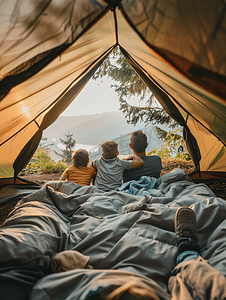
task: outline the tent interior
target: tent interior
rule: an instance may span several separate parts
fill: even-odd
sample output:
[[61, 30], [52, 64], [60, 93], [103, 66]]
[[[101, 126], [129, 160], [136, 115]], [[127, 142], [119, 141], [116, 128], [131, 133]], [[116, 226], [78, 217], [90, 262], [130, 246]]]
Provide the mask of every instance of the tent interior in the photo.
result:
[[[4, 268], [5, 272], [0, 272], [1, 282], [3, 277], [9, 280], [7, 268], [14, 272], [22, 266], [44, 267], [48, 272], [31, 288], [31, 299], [52, 299], [86, 299], [98, 281], [88, 280], [90, 275], [95, 274], [103, 276], [119, 269], [145, 278], [146, 282], [152, 278], [158, 283], [167, 299], [167, 282], [175, 263], [176, 248], [174, 244], [174, 222], [177, 209], [182, 206], [191, 207], [196, 213], [202, 248], [201, 256], [226, 277], [226, 241], [225, 237], [226, 223], [226, 202], [215, 195], [207, 185], [192, 180], [226, 180], [226, 58], [226, 2], [219, 0], [170, 0], [57, 0], [47, 1], [12, 0], [0, 2], [0, 204], [19, 202], [0, 226], [0, 268]], [[168, 114], [182, 126], [187, 149], [198, 171], [190, 177], [180, 169], [157, 178], [155, 188], [150, 189], [149, 194], [130, 195], [116, 190], [101, 194], [95, 186], [80, 186], [72, 182], [49, 182], [40, 187], [17, 176], [31, 159], [37, 148], [43, 133], [73, 101], [102, 63], [115, 47], [119, 47], [128, 62], [142, 79]], [[79, 269], [59, 274], [48, 274], [53, 254], [74, 250], [89, 258], [94, 270]], [[10, 293], [10, 289], [5, 289], [5, 293]]]

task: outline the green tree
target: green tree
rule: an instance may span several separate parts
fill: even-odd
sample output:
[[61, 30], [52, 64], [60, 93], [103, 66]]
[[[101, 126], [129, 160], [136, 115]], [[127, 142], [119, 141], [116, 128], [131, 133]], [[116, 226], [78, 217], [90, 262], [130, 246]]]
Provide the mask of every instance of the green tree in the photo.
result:
[[73, 138], [73, 134], [67, 133], [69, 134], [65, 134], [66, 138], [65, 140], [60, 138], [61, 143], [64, 145], [64, 149], [62, 150], [62, 154], [56, 153], [61, 156], [66, 163], [70, 163], [71, 162], [71, 158], [73, 150], [75, 146], [76, 142]]
[[[102, 79], [106, 76], [114, 81], [114, 84], [111, 84], [111, 86], [114, 90], [118, 96], [120, 105], [120, 110], [124, 113], [128, 123], [136, 125], [140, 120], [146, 124], [157, 124], [169, 124], [174, 127], [176, 124], [161, 106], [154, 96], [150, 90], [142, 80], [128, 63], [120, 51], [119, 48], [115, 48], [112, 53], [102, 64], [93, 76], [93, 80]], [[128, 101], [129, 99], [134, 100], [134, 97], [138, 101], [137, 105], [131, 105]]]
[[[153, 149], [151, 149], [153, 150], [147, 154], [149, 155], [156, 154], [163, 158], [172, 158], [172, 155], [175, 155], [174, 158], [181, 158], [186, 160], [190, 160], [190, 157], [188, 153], [186, 153], [178, 151], [179, 147], [182, 147], [182, 149], [185, 149], [185, 145], [184, 140], [181, 134], [179, 129], [175, 129], [174, 131], [169, 130], [168, 132], [156, 126], [155, 128], [157, 132], [157, 134], [159, 138], [163, 143], [161, 150]], [[177, 153], [176, 155], [174, 154]]]
[[[183, 137], [178, 133], [182, 127], [174, 121], [165, 111], [154, 96], [150, 90], [125, 59], [119, 48], [115, 48], [110, 55], [99, 68], [92, 78], [95, 80], [100, 79], [102, 80], [106, 76], [114, 81], [114, 83], [110, 85], [116, 93], [119, 99], [120, 107], [119, 109], [124, 113], [127, 123], [135, 125], [139, 122], [144, 122], [146, 125], [151, 123], [161, 125], [166, 124], [171, 129], [168, 133], [156, 126], [158, 137], [162, 140], [163, 144], [162, 149], [157, 153], [162, 157], [171, 157], [172, 153], [175, 153], [180, 145], [184, 145]], [[130, 98], [134, 104], [133, 105], [129, 103]], [[186, 153], [183, 158], [190, 157]], [[181, 157], [180, 153], [178, 153], [177, 157]], [[153, 153], [158, 150], [153, 149]]]
[[56, 163], [53, 161], [49, 155], [49, 151], [46, 150], [39, 146], [36, 151], [29, 163], [21, 172], [20, 175], [24, 175], [38, 173], [62, 173], [68, 166], [65, 164], [60, 162]]
[[33, 159], [37, 161], [39, 163], [44, 163], [44, 164], [48, 162], [51, 162], [52, 161], [51, 157], [50, 157], [48, 152], [44, 149], [42, 147], [38, 147], [33, 157]]

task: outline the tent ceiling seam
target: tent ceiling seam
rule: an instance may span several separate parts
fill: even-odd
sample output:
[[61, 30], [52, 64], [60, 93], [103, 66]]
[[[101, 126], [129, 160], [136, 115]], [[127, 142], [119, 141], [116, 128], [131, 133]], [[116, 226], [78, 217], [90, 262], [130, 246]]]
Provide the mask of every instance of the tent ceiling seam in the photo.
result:
[[116, 7], [120, 7], [119, 6], [122, 0], [103, 0], [109, 5], [111, 10], [114, 11], [115, 11]]
[[113, 11], [114, 15], [114, 19], [115, 27], [115, 32], [116, 42], [118, 45], [118, 26], [117, 22], [116, 11], [115, 10]]
[[39, 129], [40, 129], [40, 127], [35, 118], [34, 121]]

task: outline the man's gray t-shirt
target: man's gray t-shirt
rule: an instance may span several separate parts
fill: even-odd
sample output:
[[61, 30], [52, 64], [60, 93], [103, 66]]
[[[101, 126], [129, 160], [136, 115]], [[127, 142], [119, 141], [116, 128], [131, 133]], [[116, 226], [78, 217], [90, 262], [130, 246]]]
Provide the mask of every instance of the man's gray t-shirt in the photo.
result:
[[125, 182], [133, 180], [139, 180], [141, 176], [146, 176], [158, 178], [160, 177], [162, 166], [161, 158], [159, 156], [155, 155], [156, 156], [140, 156], [144, 162], [144, 165], [141, 167], [136, 169], [126, 170], [124, 171], [123, 176], [123, 182]]
[[118, 158], [106, 159], [102, 157], [93, 161], [93, 167], [97, 169], [97, 173], [95, 181], [95, 186], [99, 189], [104, 191], [108, 191], [113, 190], [121, 186], [122, 182], [122, 178], [123, 172], [126, 169], [130, 170], [132, 162], [132, 161], [121, 160]]

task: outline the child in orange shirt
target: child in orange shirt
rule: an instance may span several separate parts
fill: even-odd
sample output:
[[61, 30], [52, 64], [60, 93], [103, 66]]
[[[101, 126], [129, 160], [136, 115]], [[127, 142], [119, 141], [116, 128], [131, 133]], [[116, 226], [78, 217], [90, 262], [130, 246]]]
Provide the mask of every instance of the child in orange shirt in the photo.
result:
[[96, 173], [96, 171], [92, 166], [88, 167], [89, 160], [89, 156], [88, 152], [84, 149], [80, 149], [75, 151], [72, 153], [73, 166], [68, 167], [63, 173], [60, 178], [60, 180], [64, 181], [65, 180], [69, 181], [73, 181], [77, 184], [86, 186], [90, 185], [91, 180]]

